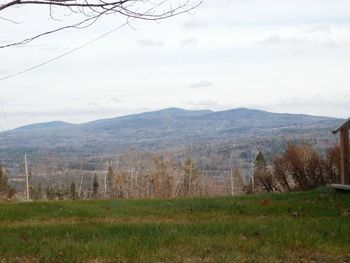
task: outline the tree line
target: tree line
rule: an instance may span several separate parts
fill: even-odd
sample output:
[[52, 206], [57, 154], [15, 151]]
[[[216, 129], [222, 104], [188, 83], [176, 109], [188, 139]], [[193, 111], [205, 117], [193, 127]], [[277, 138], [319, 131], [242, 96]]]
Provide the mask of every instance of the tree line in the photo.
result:
[[[146, 162], [144, 159], [133, 156], [130, 164], [123, 167], [114, 167], [109, 163], [107, 171], [103, 172], [99, 171], [94, 173], [93, 176], [82, 169], [79, 176], [68, 176], [68, 172], [57, 178], [50, 176], [44, 180], [43, 177], [30, 180], [29, 195], [31, 200], [37, 200], [46, 199], [51, 200], [56, 199], [60, 200], [67, 199], [89, 199], [142, 198], [165, 198], [184, 197], [205, 195], [205, 184], [203, 183], [202, 172], [196, 162], [190, 158], [182, 162], [160, 157], [149, 158]], [[5, 200], [11, 198], [15, 192], [9, 183], [4, 169], [2, 169], [3, 173], [0, 177], [1, 195], [1, 199]]]
[[[205, 172], [201, 168], [198, 161], [188, 158], [181, 161], [168, 157], [153, 155], [143, 155], [139, 153], [134, 153], [128, 155], [116, 165], [108, 164], [106, 171], [101, 171], [88, 174], [83, 171], [83, 163], [81, 163], [80, 175], [68, 176], [68, 170], [61, 178], [47, 182], [48, 178], [43, 177], [35, 182], [31, 179], [30, 190], [30, 199], [35, 200], [46, 199], [50, 200], [57, 199], [101, 199], [154, 198], [167, 198], [201, 196], [207, 196], [213, 180], [205, 176]], [[289, 144], [282, 153], [267, 159], [261, 150], [253, 161], [251, 176], [246, 177], [240, 169], [231, 167], [231, 191], [234, 195], [233, 184], [238, 180], [240, 182], [238, 187], [245, 193], [268, 192], [279, 192], [305, 190], [309, 190], [319, 186], [329, 184], [338, 180], [340, 175], [340, 150], [338, 145], [328, 149], [325, 153], [321, 153], [307, 144]], [[8, 181], [6, 170], [2, 167], [0, 171], [0, 200], [9, 200], [17, 193]], [[220, 188], [214, 194], [219, 194]], [[46, 178], [46, 183], [41, 179]]]

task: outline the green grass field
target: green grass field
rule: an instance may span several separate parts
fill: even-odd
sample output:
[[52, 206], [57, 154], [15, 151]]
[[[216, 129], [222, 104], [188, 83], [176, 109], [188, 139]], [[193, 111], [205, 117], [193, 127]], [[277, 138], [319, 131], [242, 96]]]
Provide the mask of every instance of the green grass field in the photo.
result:
[[90, 201], [57, 201], [18, 203], [0, 203], [0, 262], [350, 262], [350, 194], [333, 194], [326, 187], [311, 192], [261, 195], [233, 197], [165, 200], [112, 200]]

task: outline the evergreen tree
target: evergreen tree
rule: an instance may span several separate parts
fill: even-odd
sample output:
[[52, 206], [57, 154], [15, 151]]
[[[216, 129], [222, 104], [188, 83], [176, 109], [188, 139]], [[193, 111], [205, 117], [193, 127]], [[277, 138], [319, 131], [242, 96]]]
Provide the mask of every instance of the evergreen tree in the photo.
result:
[[74, 182], [72, 182], [70, 186], [70, 197], [72, 200], [76, 200], [78, 196], [77, 189], [76, 191], [76, 186]]
[[92, 198], [97, 198], [99, 185], [96, 173], [94, 176], [92, 187]]
[[263, 170], [267, 169], [267, 164], [264, 156], [262, 152], [260, 150], [255, 160], [255, 170]]
[[267, 163], [263, 154], [260, 150], [255, 160], [254, 171], [254, 191], [262, 191], [273, 192], [275, 188], [273, 179], [272, 174], [269, 170], [267, 166]]
[[8, 181], [5, 170], [4, 170], [2, 166], [0, 164], [0, 200], [5, 200], [11, 198], [13, 194], [13, 191], [8, 182]]
[[38, 188], [38, 199], [41, 199], [42, 197], [42, 186], [40, 182], [39, 181]]
[[112, 167], [110, 165], [108, 168], [106, 179], [106, 197], [109, 198], [114, 198], [115, 196], [116, 185], [115, 184], [115, 174]]
[[40, 181], [38, 185], [31, 185], [30, 188], [30, 199], [33, 200], [40, 200], [42, 197], [42, 189]]
[[55, 198], [55, 193], [53, 188], [52, 187], [48, 187], [48, 189], [47, 187], [45, 191], [46, 193], [46, 198], [49, 200], [54, 200]]
[[200, 172], [199, 169], [195, 163], [190, 159], [190, 158], [186, 160], [183, 169], [183, 191], [182, 191], [184, 196], [188, 196], [192, 194], [194, 194], [196, 186], [198, 182]]

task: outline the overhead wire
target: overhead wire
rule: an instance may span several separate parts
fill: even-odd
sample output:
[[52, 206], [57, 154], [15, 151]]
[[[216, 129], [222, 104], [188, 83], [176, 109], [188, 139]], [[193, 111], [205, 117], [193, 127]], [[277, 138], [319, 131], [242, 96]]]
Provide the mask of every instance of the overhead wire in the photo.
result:
[[[96, 38], [95, 38], [64, 53], [45, 61], [38, 64], [17, 72], [8, 75], [0, 78], [0, 81], [6, 80], [33, 70], [50, 63], [68, 55], [81, 49], [99, 40], [124, 27], [130, 23], [130, 21], [126, 21], [126, 22], [116, 27], [115, 27], [101, 35]], [[2, 112], [2, 115], [4, 119], [6, 127], [5, 129], [3, 127], [0, 122], [0, 129], [4, 131], [7, 127], [7, 130], [10, 130], [10, 126], [8, 120], [4, 105], [1, 99], [0, 100], [0, 108]], [[146, 12], [149, 12], [153, 9], [151, 9]], [[131, 19], [135, 21], [136, 18]]]
[[[85, 47], [92, 44], [118, 30], [130, 24], [130, 22], [137, 19], [139, 17], [134, 16], [130, 16], [125, 23], [113, 28], [112, 29], [97, 37], [64, 53], [35, 65], [27, 68], [23, 70], [13, 73], [3, 77], [0, 77], [0, 81], [6, 80], [20, 75], [36, 69], [52, 62], [60, 59]], [[1, 100], [0, 101], [0, 106], [7, 130], [10, 130], [10, 128], [5, 108]], [[154, 6], [143, 13], [142, 15], [145, 15], [152, 11], [157, 7], [161, 5], [162, 3], [159, 4], [155, 6]], [[187, 11], [178, 12], [178, 13], [174, 12], [176, 13], [169, 12], [170, 15], [164, 17], [169, 17], [178, 15], [189, 11], [188, 9]], [[199, 6], [202, 2], [200, 1], [197, 5], [189, 9], [197, 8], [195, 7]], [[1, 125], [0, 127], [2, 129], [3, 129]]]
[[[60, 59], [85, 47], [90, 45], [105, 37], [118, 30], [130, 24], [130, 22], [137, 19], [137, 17], [130, 17], [132, 18], [128, 18], [126, 22], [116, 27], [115, 27], [101, 35], [96, 38], [95, 38], [68, 51], [50, 59], [42, 62], [33, 66], [29, 67], [25, 69], [8, 75], [3, 77], [0, 77], [0, 81], [6, 80], [23, 74], [48, 64], [52, 62]], [[10, 128], [6, 112], [3, 104], [1, 100], [0, 101], [0, 106], [5, 122], [7, 130], [10, 130]], [[150, 12], [156, 8], [156, 5], [145, 12], [144, 15]], [[2, 126], [0, 126], [1, 129], [3, 130]]]
[[[137, 17], [130, 17], [132, 18], [128, 18], [126, 22], [113, 28], [110, 30], [95, 38], [70, 50], [52, 58], [35, 65], [19, 71], [0, 78], [0, 81], [6, 80], [23, 74], [36, 69], [43, 66], [60, 59], [79, 50], [96, 42], [103, 38], [124, 27], [130, 24], [130, 22], [137, 19]], [[7, 130], [10, 130], [10, 126], [8, 120], [4, 105], [0, 98], [0, 110], [2, 111], [2, 115], [4, 119]], [[157, 5], [144, 12], [143, 15], [147, 14], [156, 8], [159, 5]], [[184, 12], [180, 12], [178, 13], [172, 14], [172, 16], [178, 15]], [[0, 130], [4, 130], [2, 125], [0, 122]], [[7, 144], [8, 144], [8, 140], [5, 140]]]
[[[135, 16], [129, 16], [126, 22], [110, 30], [94, 39], [93, 39], [66, 52], [50, 59], [25, 69], [8, 75], [0, 78], [0, 81], [6, 80], [33, 70], [50, 63], [68, 55], [81, 49], [95, 42], [126, 26], [131, 24], [129, 23], [139, 18]], [[188, 13], [191, 10], [199, 6], [202, 2], [201, 0], [198, 4], [192, 7], [188, 10], [176, 12], [173, 13], [172, 11], [168, 12], [164, 17], [160, 17], [154, 20], [159, 20], [170, 17], [176, 16], [184, 13]], [[139, 15], [141, 17], [148, 14], [155, 9], [165, 2], [161, 2], [160, 4], [154, 6], [143, 13]], [[175, 8], [173, 11], [176, 10]]]
[[121, 25], [118, 26], [103, 34], [96, 38], [91, 40], [68, 51], [50, 59], [25, 69], [8, 75], [4, 77], [0, 78], [0, 82], [1, 81], [20, 75], [33, 70], [50, 63], [68, 55], [81, 49], [103, 38], [117, 30], [129, 24], [129, 20]]

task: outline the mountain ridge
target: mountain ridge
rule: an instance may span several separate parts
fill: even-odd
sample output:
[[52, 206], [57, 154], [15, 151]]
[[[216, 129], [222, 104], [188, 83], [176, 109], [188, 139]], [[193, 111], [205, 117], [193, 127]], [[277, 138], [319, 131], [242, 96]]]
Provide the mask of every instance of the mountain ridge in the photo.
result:
[[99, 119], [77, 124], [58, 120], [54, 121], [34, 123], [26, 125], [7, 131], [1, 133], [16, 131], [20, 131], [37, 129], [54, 128], [58, 128], [70, 126], [88, 126], [113, 121], [118, 121], [131, 120], [143, 118], [146, 119], [150, 117], [158, 117], [163, 116], [169, 117], [174, 116], [179, 117], [188, 116], [186, 117], [194, 116], [196, 117], [201, 116], [204, 118], [210, 115], [214, 116], [232, 114], [237, 114], [243, 115], [246, 113], [253, 114], [251, 113], [260, 114], [271, 114], [270, 116], [274, 115], [294, 117], [317, 118], [327, 120], [331, 119], [336, 120], [345, 120], [341, 118], [322, 116], [312, 115], [306, 114], [280, 113], [272, 112], [256, 109], [251, 109], [242, 107], [220, 111], [205, 110], [189, 110], [178, 108], [172, 107], [174, 108], [167, 108], [159, 110], [144, 112], [135, 114], [131, 114], [115, 117], [103, 119]]
[[271, 153], [277, 153], [287, 143], [307, 140], [324, 148], [334, 144], [334, 136], [331, 131], [342, 123], [343, 119], [300, 114], [278, 113], [241, 108], [215, 112], [207, 110], [194, 111], [172, 108], [163, 110], [130, 115], [78, 124], [72, 124], [58, 121], [33, 124], [5, 132], [0, 133], [0, 161], [10, 167], [17, 167], [22, 162], [24, 153], [29, 154], [33, 163], [47, 156], [56, 156], [60, 159], [75, 163], [81, 158], [89, 159], [96, 164], [97, 160], [101, 160], [136, 149], [145, 152], [183, 152], [186, 147], [190, 145], [201, 147], [200, 156], [206, 156], [215, 152], [219, 155], [228, 157], [233, 152], [245, 154], [253, 147], [259, 147]]

